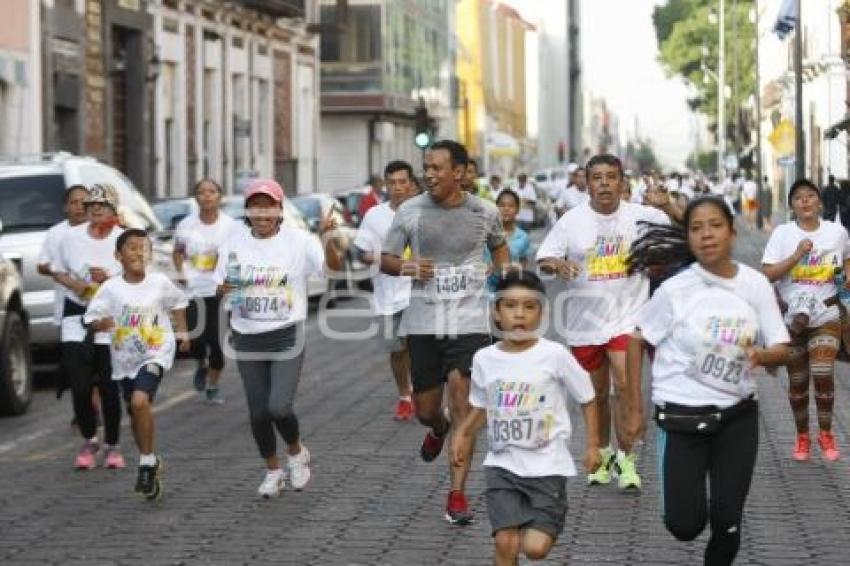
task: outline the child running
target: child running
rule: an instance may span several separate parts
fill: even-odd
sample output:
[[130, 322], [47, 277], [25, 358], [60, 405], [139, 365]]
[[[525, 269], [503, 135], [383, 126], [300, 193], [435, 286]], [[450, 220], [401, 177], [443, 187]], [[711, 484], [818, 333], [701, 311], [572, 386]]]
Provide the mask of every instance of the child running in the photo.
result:
[[120, 383], [131, 420], [135, 440], [140, 453], [138, 476], [134, 492], [147, 500], [158, 500], [162, 494], [163, 460], [154, 453], [154, 420], [151, 405], [165, 371], [171, 368], [175, 355], [175, 333], [172, 329], [169, 314], [174, 315], [181, 352], [188, 352], [190, 347], [186, 327], [185, 309], [189, 303], [183, 292], [162, 273], [145, 273], [151, 254], [151, 244], [144, 230], [133, 229], [123, 232], [117, 241], [116, 257], [123, 266], [123, 275], [106, 281], [92, 300], [84, 317], [84, 323], [95, 331], [111, 331], [112, 379]]
[[576, 469], [568, 448], [571, 429], [567, 399], [572, 398], [581, 404], [587, 431], [584, 464], [587, 470], [594, 470], [600, 463], [598, 424], [593, 386], [587, 373], [564, 346], [538, 336], [543, 312], [544, 285], [536, 275], [527, 271], [510, 270], [497, 283], [494, 319], [503, 340], [477, 352], [473, 359], [470, 396], [471, 411], [460, 426], [451, 451], [452, 466], [462, 466], [469, 459], [476, 434], [487, 422], [489, 450], [484, 462], [487, 488], [486, 497], [496, 549], [495, 563], [499, 566], [516, 565], [520, 552], [533, 561], [545, 558], [564, 527], [566, 512], [566, 477], [576, 475]]

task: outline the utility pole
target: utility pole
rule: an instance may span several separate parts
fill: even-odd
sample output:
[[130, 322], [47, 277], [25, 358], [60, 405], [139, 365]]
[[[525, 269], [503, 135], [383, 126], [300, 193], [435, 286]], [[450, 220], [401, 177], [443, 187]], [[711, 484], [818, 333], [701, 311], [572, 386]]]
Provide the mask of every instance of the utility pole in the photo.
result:
[[719, 53], [718, 76], [717, 84], [718, 90], [718, 121], [717, 125], [718, 145], [717, 169], [718, 175], [718, 180], [722, 180], [725, 176], [724, 174], [725, 168], [724, 164], [726, 151], [726, 132], [725, 109], [725, 0], [719, 0]]
[[803, 99], [802, 76], [802, 32], [803, 28], [802, 23], [801, 0], [796, 0], [797, 22], [795, 37], [794, 54], [795, 90], [796, 103], [795, 101], [795, 117], [796, 165], [796, 175], [797, 179], [805, 178], [805, 143], [803, 125]]
[[[762, 106], [761, 95], [759, 55], [760, 38], [759, 17], [759, 3], [755, 1], [753, 9], [753, 16], [755, 31], [755, 84], [756, 90], [755, 94], [756, 110], [756, 165], [757, 201], [758, 205], [757, 212], [757, 227], [762, 230], [764, 222], [764, 208], [762, 204], [764, 192], [767, 188], [763, 186], [762, 141]], [[773, 199], [772, 190], [768, 192], [767, 198]]]

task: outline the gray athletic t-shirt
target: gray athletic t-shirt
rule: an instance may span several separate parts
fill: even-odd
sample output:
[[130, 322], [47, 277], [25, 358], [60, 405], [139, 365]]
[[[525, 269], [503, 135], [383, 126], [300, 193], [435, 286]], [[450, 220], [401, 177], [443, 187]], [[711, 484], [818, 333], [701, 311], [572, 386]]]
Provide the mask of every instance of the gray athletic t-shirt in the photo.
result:
[[488, 298], [485, 290], [486, 266], [483, 261], [485, 246], [493, 251], [506, 243], [498, 211], [495, 205], [468, 193], [464, 202], [457, 207], [445, 208], [435, 203], [429, 194], [425, 193], [405, 202], [398, 209], [384, 245], [384, 252], [402, 257], [409, 245], [413, 257], [433, 259], [437, 273], [432, 281], [413, 281], [410, 305], [404, 312], [400, 330], [401, 334], [419, 334], [447, 336], [489, 332]]

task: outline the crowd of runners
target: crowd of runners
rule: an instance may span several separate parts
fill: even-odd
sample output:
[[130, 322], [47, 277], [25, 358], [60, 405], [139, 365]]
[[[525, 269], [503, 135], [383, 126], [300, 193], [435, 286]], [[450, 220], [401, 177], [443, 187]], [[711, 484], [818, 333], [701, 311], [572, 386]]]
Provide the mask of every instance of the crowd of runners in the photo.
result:
[[[486, 428], [486, 500], [498, 565], [545, 557], [565, 527], [567, 478], [579, 473], [569, 450], [572, 411], [580, 409], [585, 433], [583, 464], [588, 490], [615, 482], [622, 491], [640, 490], [643, 484], [635, 450], [652, 418], [657, 434], [664, 525], [679, 540], [693, 540], [710, 524], [705, 564], [732, 564], [740, 545], [743, 509], [754, 470], [758, 441], [758, 379], [773, 379], [778, 367], [788, 367], [789, 401], [798, 436], [788, 455], [799, 461], [810, 459], [809, 390], [813, 382], [820, 454], [828, 462], [840, 458], [832, 425], [834, 362], [842, 349], [846, 314], [835, 278], [850, 272], [850, 244], [844, 227], [820, 218], [823, 205], [819, 187], [803, 179], [793, 184], [788, 197], [794, 219], [773, 230], [758, 271], [731, 259], [736, 237], [734, 201], [699, 183], [685, 191], [682, 178], [646, 175], [631, 184], [618, 158], [603, 153], [568, 169], [569, 178], [551, 187], [556, 217], [536, 251], [528, 233], [537, 194], [525, 176], [513, 187], [503, 187], [497, 174], [479, 185], [479, 170], [460, 143], [443, 139], [424, 154], [423, 188], [409, 163], [392, 161], [382, 176], [388, 199], [366, 209], [353, 246], [372, 270], [372, 306], [399, 398], [392, 417], [403, 422], [415, 417], [426, 429], [418, 454], [428, 463], [437, 459], [446, 444], [450, 486], [444, 514], [449, 522], [464, 526], [474, 520], [465, 487], [479, 430]], [[151, 243], [145, 232], [120, 226], [118, 194], [110, 185], [72, 186], [65, 193], [66, 220], [48, 233], [38, 271], [56, 281], [64, 367], [83, 444], [73, 464], [79, 470], [95, 469], [100, 454], [106, 467], [124, 468], [119, 436], [123, 399], [139, 454], [135, 493], [150, 501], [162, 497], [164, 461], [156, 445], [152, 402], [179, 349], [197, 360], [194, 384], [212, 405], [224, 402], [218, 386], [229, 352], [244, 386], [251, 430], [266, 471], [257, 491], [264, 498], [276, 497], [288, 485], [299, 491], [311, 481], [310, 458], [295, 411], [308, 313], [307, 277], [343, 271], [344, 256], [330, 215], [320, 220], [320, 240], [282, 222], [284, 189], [270, 178], [252, 181], [244, 191], [246, 217], [242, 223], [221, 212], [222, 186], [206, 178], [192, 188], [199, 208], [177, 226], [174, 249], [175, 281], [150, 269]], [[644, 401], [644, 373], [651, 402]]]

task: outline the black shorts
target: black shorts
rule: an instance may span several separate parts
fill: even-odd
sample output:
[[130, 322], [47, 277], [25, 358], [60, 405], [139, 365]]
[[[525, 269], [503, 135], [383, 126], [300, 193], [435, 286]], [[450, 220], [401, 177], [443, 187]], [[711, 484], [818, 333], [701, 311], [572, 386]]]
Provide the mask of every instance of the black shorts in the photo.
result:
[[564, 528], [567, 509], [566, 486], [566, 476], [521, 477], [501, 467], [485, 467], [486, 490], [485, 495], [493, 536], [500, 530], [511, 528], [523, 529], [528, 528], [543, 532], [557, 539]]
[[131, 412], [131, 398], [134, 391], [142, 391], [147, 394], [150, 402], [153, 402], [163, 376], [164, 370], [160, 365], [152, 363], [146, 365], [139, 370], [135, 378], [125, 378], [120, 381], [123, 396], [128, 412]]
[[467, 334], [454, 337], [437, 337], [433, 335], [407, 335], [407, 341], [411, 367], [411, 379], [414, 392], [419, 393], [441, 386], [447, 381], [448, 374], [453, 370], [458, 370], [466, 377], [470, 377], [473, 356], [479, 350], [490, 345], [492, 340], [489, 334]]

